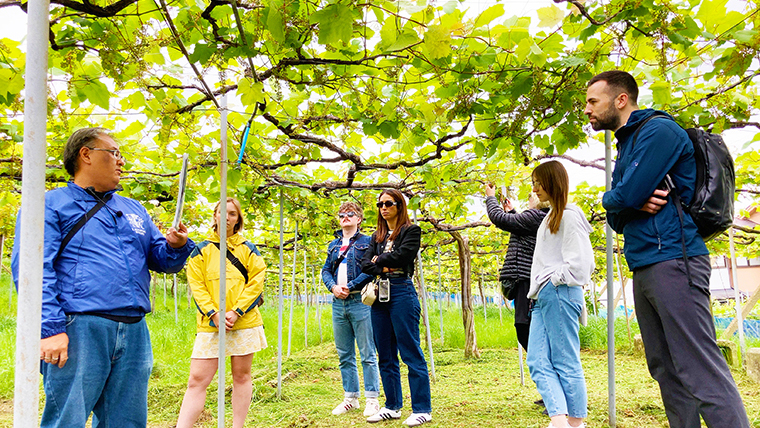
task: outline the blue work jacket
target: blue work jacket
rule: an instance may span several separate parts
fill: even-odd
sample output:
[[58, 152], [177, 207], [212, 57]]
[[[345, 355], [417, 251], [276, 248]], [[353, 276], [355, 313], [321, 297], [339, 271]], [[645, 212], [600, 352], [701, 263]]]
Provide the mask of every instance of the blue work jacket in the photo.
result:
[[[73, 237], [60, 255], [56, 258], [63, 239], [74, 224], [98, 202], [93, 196], [72, 181], [68, 186], [49, 191], [45, 196], [45, 216], [42, 303], [42, 339], [65, 332], [66, 313], [87, 313], [134, 317], [143, 316], [151, 310], [149, 295], [150, 283], [149, 270], [167, 273], [176, 273], [182, 269], [195, 244], [189, 238], [186, 245], [178, 249], [172, 248], [155, 225], [144, 207], [135, 200], [113, 193], [112, 197]], [[18, 288], [18, 274], [21, 213], [19, 212], [16, 228], [16, 239], [12, 254], [12, 270], [15, 284]]]
[[[374, 276], [363, 273], [361, 267], [361, 260], [370, 244], [370, 237], [361, 233], [357, 230], [356, 234], [350, 239], [354, 242], [345, 257], [347, 265], [347, 286], [350, 291], [360, 291], [364, 285], [373, 280]], [[337, 261], [339, 256], [343, 238], [343, 233], [341, 229], [335, 232], [336, 239], [331, 242], [328, 246], [326, 260], [321, 272], [323, 281], [328, 290], [332, 291], [333, 286], [335, 286], [337, 281], [338, 269]]]

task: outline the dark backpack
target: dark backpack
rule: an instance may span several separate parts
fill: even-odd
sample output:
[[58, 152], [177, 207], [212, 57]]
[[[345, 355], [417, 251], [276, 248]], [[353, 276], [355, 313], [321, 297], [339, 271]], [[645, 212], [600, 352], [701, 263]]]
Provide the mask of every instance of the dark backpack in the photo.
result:
[[694, 198], [688, 210], [698, 229], [699, 233], [706, 242], [721, 234], [732, 225], [734, 215], [735, 171], [733, 159], [722, 137], [717, 134], [712, 134], [700, 129], [691, 128], [685, 129], [694, 146], [697, 174]]
[[[712, 134], [698, 128], [687, 128], [686, 131], [693, 145], [696, 165], [696, 178], [694, 196], [690, 206], [684, 206], [685, 211], [689, 213], [698, 228], [698, 232], [706, 242], [726, 231], [732, 224], [734, 213], [735, 172], [733, 159], [722, 137], [717, 134]], [[671, 118], [660, 114], [656, 114], [643, 121], [634, 134], [633, 141], [634, 147], [639, 131], [650, 120], [657, 117]], [[673, 196], [677, 196], [673, 191]]]

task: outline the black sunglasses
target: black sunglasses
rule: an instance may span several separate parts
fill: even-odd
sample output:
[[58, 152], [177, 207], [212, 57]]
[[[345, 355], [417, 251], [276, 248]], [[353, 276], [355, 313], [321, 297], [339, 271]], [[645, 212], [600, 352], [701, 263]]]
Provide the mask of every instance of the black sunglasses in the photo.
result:
[[379, 201], [381, 202], [377, 202], [376, 206], [381, 209], [384, 205], [386, 208], [390, 208], [392, 206], [396, 206], [400, 203], [393, 201]]
[[357, 215], [355, 212], [351, 211], [352, 212], [343, 213], [339, 213], [338, 216], [341, 220], [342, 219], [345, 217], [352, 218]]

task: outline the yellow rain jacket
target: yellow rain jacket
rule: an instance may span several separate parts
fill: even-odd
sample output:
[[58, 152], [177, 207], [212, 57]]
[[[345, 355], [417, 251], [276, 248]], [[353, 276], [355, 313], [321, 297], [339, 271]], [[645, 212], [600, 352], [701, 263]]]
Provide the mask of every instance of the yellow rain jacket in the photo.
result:
[[[243, 274], [227, 258], [226, 262], [226, 311], [235, 310], [240, 317], [233, 326], [233, 330], [245, 329], [263, 325], [263, 321], [257, 306], [263, 292], [266, 266], [263, 258], [254, 244], [247, 241], [237, 233], [227, 238], [227, 249], [247, 268], [248, 280], [246, 284]], [[219, 306], [220, 252], [215, 243], [219, 243], [219, 236], [213, 231], [208, 239], [198, 244], [191, 254], [187, 264], [187, 276], [198, 311], [197, 318], [197, 331], [202, 332], [218, 332], [217, 326], [213, 325], [210, 317], [219, 311]], [[220, 323], [224, 323], [224, 314], [220, 314]]]

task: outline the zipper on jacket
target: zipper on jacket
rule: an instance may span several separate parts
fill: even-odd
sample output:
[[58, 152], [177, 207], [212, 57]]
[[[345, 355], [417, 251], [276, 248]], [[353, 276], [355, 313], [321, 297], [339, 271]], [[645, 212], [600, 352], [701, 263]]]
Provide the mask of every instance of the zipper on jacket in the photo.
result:
[[655, 232], [658, 242], [658, 251], [662, 249], [662, 244], [661, 237], [659, 231], [659, 229], [656, 222], [656, 216], [652, 217], [652, 219], [654, 226]]

